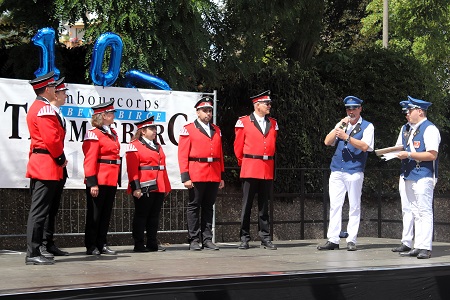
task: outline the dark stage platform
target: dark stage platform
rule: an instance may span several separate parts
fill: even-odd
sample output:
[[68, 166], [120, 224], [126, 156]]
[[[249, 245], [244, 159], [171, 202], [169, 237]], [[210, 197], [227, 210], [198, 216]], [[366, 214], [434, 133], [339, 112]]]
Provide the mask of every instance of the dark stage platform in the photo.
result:
[[450, 299], [450, 244], [435, 242], [431, 259], [426, 260], [401, 256], [389, 250], [400, 242], [392, 239], [359, 238], [357, 252], [350, 252], [345, 250], [345, 241], [341, 242], [342, 250], [316, 251], [316, 246], [325, 240], [277, 241], [278, 251], [259, 249], [259, 242], [253, 242], [250, 250], [237, 250], [237, 243], [219, 244], [221, 251], [187, 251], [187, 245], [168, 245], [166, 252], [134, 253], [131, 246], [111, 247], [120, 253], [116, 256], [103, 255], [99, 257], [85, 256], [83, 247], [66, 249], [72, 255], [65, 257], [56, 257], [56, 264], [49, 266], [25, 266], [25, 253], [0, 250], [0, 297], [16, 299], [200, 299], [220, 300], [225, 299], [412, 299]]

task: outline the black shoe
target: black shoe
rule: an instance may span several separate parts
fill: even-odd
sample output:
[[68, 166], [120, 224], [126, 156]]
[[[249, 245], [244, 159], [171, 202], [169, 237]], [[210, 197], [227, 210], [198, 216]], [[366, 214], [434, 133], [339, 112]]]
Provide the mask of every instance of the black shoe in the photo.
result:
[[355, 243], [352, 242], [348, 242], [347, 245], [347, 251], [356, 251], [357, 249]]
[[149, 251], [150, 252], [162, 252], [166, 251], [166, 248], [162, 247], [164, 246], [154, 244], [152, 245], [147, 245], [147, 247], [146, 247]]
[[134, 246], [134, 247], [133, 251], [136, 252], [150, 252], [150, 249], [149, 249], [142, 245], [138, 246]]
[[25, 261], [26, 263], [26, 265], [51, 265], [55, 263], [54, 260], [50, 259], [47, 258], [41, 255], [41, 256], [30, 257], [26, 257]]
[[320, 250], [330, 250], [339, 249], [339, 244], [336, 244], [329, 241], [327, 241], [324, 245], [320, 246], [322, 245], [317, 246], [317, 249]]
[[277, 250], [277, 247], [269, 240], [263, 240], [265, 241], [261, 241], [261, 245], [260, 247], [265, 249], [272, 250]]
[[417, 256], [418, 259], [429, 259], [431, 256], [431, 251], [429, 250], [424, 249], [420, 249], [420, 250]]
[[101, 251], [102, 254], [112, 255], [116, 255], [117, 253], [117, 252], [111, 249], [106, 245], [104, 245]]
[[197, 241], [193, 241], [190, 243], [189, 250], [196, 251], [200, 251], [201, 249], [201, 248], [198, 242]]
[[63, 251], [57, 247], [57, 246], [53, 244], [54, 245], [48, 246], [47, 244], [47, 251], [55, 256], [67, 256], [70, 254], [67, 252]]
[[242, 249], [245, 250], [250, 248], [248, 242], [246, 241], [242, 241], [238, 247], [238, 249]]
[[415, 248], [407, 252], [400, 252], [399, 255], [403, 257], [417, 257], [420, 251], [420, 249]]
[[390, 250], [393, 252], [407, 252], [411, 250], [411, 248], [402, 243], [399, 247], [393, 248]]
[[86, 251], [87, 256], [88, 255], [101, 255], [100, 250], [99, 252], [98, 248], [94, 247], [91, 248]]
[[166, 248], [160, 245], [155, 246], [157, 247], [147, 247], [147, 250], [148, 248], [150, 252], [162, 252], [166, 251]]
[[48, 259], [53, 259], [54, 257], [54, 255], [48, 251], [46, 245], [43, 245], [39, 246], [39, 251], [41, 255], [42, 256], [46, 257]]
[[215, 244], [211, 242], [213, 241], [207, 241], [204, 243], [202, 243], [203, 249], [210, 250], [219, 250], [219, 247], [215, 245]]

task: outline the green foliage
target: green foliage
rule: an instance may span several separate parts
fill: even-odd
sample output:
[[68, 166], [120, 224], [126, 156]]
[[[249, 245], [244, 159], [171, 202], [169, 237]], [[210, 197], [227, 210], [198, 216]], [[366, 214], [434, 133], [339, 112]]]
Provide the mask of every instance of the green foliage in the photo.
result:
[[359, 31], [362, 29], [361, 18], [366, 17], [366, 6], [370, 0], [327, 0], [325, 3], [325, 10], [323, 18], [323, 29], [321, 35], [321, 42], [318, 50], [321, 51], [334, 52], [343, 49], [347, 49], [361, 44]]
[[255, 0], [226, 0], [225, 4], [226, 12], [224, 16], [223, 29], [218, 42], [221, 48], [221, 61], [226, 69], [241, 73], [245, 76], [249, 75], [264, 67], [272, 67], [282, 64], [300, 62], [305, 66], [311, 59], [321, 31], [321, 22], [324, 6], [324, 1], [292, 0], [288, 1], [278, 0], [265, 1]]
[[[447, 0], [426, 0], [422, 1], [410, 0], [389, 0], [389, 47], [396, 49], [403, 49], [409, 52], [425, 65], [434, 70], [439, 79], [445, 84], [448, 79], [448, 65], [450, 61], [450, 51], [449, 47], [450, 37], [450, 2]], [[381, 44], [382, 19], [383, 15], [383, 0], [373, 0], [367, 7], [368, 16], [362, 19], [363, 27], [361, 33], [369, 40], [376, 41], [377, 46]]]
[[[182, 0], [178, 1], [158, 0], [0, 0], [0, 77], [24, 78], [31, 79], [38, 66], [38, 49], [29, 41], [39, 28], [50, 26], [57, 29], [59, 20], [67, 20], [72, 24], [81, 19], [86, 23], [85, 46], [69, 49], [62, 45], [56, 46], [56, 64], [70, 83], [89, 83], [88, 71], [94, 41], [103, 33], [109, 31], [120, 35], [124, 44], [121, 69], [121, 76], [130, 69], [137, 69], [164, 78], [174, 90], [197, 91], [219, 90], [218, 122], [223, 132], [226, 166], [237, 166], [233, 151], [234, 125], [238, 117], [253, 112], [249, 97], [267, 89], [271, 89], [273, 101], [272, 116], [278, 120], [280, 129], [276, 164], [281, 168], [324, 168], [304, 174], [300, 171], [277, 173], [276, 190], [283, 192], [299, 192], [301, 179], [305, 181], [307, 192], [323, 191], [327, 171], [334, 149], [323, 145], [324, 137], [345, 114], [342, 99], [348, 95], [356, 95], [364, 100], [362, 116], [375, 125], [375, 149], [391, 146], [395, 143], [400, 127], [405, 122], [398, 103], [408, 95], [433, 102], [428, 118], [439, 127], [443, 139], [440, 151], [440, 178], [437, 191], [449, 190], [450, 162], [448, 155], [448, 100], [441, 87], [447, 88], [449, 59], [448, 35], [450, 31], [449, 4], [448, 0], [390, 0], [390, 49], [384, 50], [376, 47], [381, 40], [382, 0], [321, 0], [317, 1], [299, 0], [223, 0], [223, 6], [208, 0]], [[369, 154], [368, 168], [381, 170], [366, 176], [365, 187], [367, 193], [396, 189], [399, 161], [383, 162], [373, 154]], [[229, 179], [238, 181], [239, 172], [233, 169]], [[86, 15], [95, 12], [98, 18], [91, 20]]]
[[[362, 116], [375, 125], [375, 149], [393, 146], [397, 139], [401, 126], [406, 122], [399, 103], [409, 95], [434, 102], [429, 111], [429, 119], [437, 125], [444, 137], [448, 128], [447, 114], [448, 100], [443, 93], [439, 92], [439, 85], [434, 75], [417, 60], [402, 52], [374, 48], [370, 49], [329, 53], [317, 57], [312, 68], [304, 69], [298, 64], [273, 68], [268, 67], [246, 79], [240, 77], [225, 81], [219, 94], [218, 123], [221, 126], [224, 138], [224, 151], [232, 164], [236, 165], [233, 158], [234, 123], [239, 116], [253, 112], [249, 97], [267, 89], [272, 91], [273, 104], [271, 115], [276, 118], [280, 129], [277, 147], [277, 166], [281, 168], [328, 168], [335, 148], [324, 146], [323, 141], [326, 135], [346, 114], [342, 101], [346, 95], [355, 95], [364, 100]], [[364, 188], [369, 192], [376, 192], [382, 187], [387, 190], [398, 184], [398, 172], [388, 172], [389, 169], [399, 170], [399, 160], [385, 162], [370, 153], [367, 168], [386, 170], [386, 174], [382, 176], [368, 176]], [[298, 192], [300, 188], [300, 171], [293, 173], [282, 172], [278, 173], [277, 190], [283, 192]], [[324, 179], [324, 171], [318, 170], [313, 173], [305, 174], [306, 189], [310, 192], [316, 192], [323, 189]], [[447, 165], [446, 143], [442, 142], [441, 165]], [[442, 178], [446, 177], [445, 168], [441, 172]], [[442, 187], [446, 184], [444, 179]]]
[[[122, 74], [131, 69], [136, 69], [156, 75], [166, 80], [173, 89], [180, 90], [196, 90], [198, 82], [201, 82], [204, 77], [212, 77], [208, 67], [214, 68], [208, 55], [210, 47], [210, 37], [208, 31], [208, 20], [214, 18], [215, 6], [208, 1], [198, 0], [169, 1], [163, 0], [152, 1], [130, 0], [76, 1], [58, 1], [56, 5], [60, 7], [61, 17], [65, 16], [72, 22], [82, 17], [88, 12], [95, 12], [98, 16], [86, 29], [86, 39], [93, 41], [101, 34], [108, 31], [113, 32], [121, 36], [124, 46], [121, 69]], [[88, 53], [87, 63], [90, 59], [90, 53]]]

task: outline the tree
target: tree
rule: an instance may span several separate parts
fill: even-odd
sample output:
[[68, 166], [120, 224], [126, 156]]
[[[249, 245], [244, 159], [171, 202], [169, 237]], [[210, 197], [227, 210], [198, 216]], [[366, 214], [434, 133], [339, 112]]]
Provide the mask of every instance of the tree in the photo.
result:
[[324, 1], [292, 0], [288, 1], [278, 0], [226, 0], [222, 34], [219, 45], [221, 50], [221, 58], [224, 68], [237, 72], [246, 77], [266, 66], [282, 65], [286, 63], [291, 64], [299, 62], [303, 65], [307, 64], [313, 56], [315, 48], [320, 39], [321, 23], [324, 6]]
[[[86, 25], [85, 38], [89, 41], [93, 41], [101, 34], [108, 31], [116, 33], [122, 38], [124, 45], [122, 60], [122, 74], [131, 69], [136, 69], [153, 74], [162, 78], [174, 89], [183, 90], [196, 90], [199, 82], [206, 78], [210, 78], [212, 73], [208, 68], [214, 68], [209, 55], [211, 44], [208, 28], [208, 21], [215, 18], [211, 14], [216, 14], [216, 5], [206, 0], [198, 0], [194, 1], [184, 0], [177, 1], [157, 0], [100, 0], [96, 1], [82, 0], [56, 0], [55, 2], [60, 18], [66, 19], [73, 23], [82, 17]], [[93, 20], [88, 20], [85, 15], [90, 12], [95, 12], [97, 18]]]
[[[434, 70], [442, 83], [448, 81], [448, 67], [450, 64], [450, 3], [448, 0], [425, 0], [421, 1], [409, 0], [389, 0], [389, 47], [396, 49], [406, 49], [415, 57]], [[361, 32], [368, 40], [375, 41], [379, 46], [381, 43], [380, 37], [381, 35], [383, 0], [372, 0], [367, 7], [368, 16], [362, 20], [363, 26]]]
[[370, 0], [327, 0], [325, 3], [325, 8], [323, 20], [323, 29], [321, 35], [321, 44], [319, 50], [322, 51], [332, 52], [351, 48], [356, 46], [360, 46], [361, 38], [360, 31], [362, 27], [361, 19], [366, 16], [366, 6]]

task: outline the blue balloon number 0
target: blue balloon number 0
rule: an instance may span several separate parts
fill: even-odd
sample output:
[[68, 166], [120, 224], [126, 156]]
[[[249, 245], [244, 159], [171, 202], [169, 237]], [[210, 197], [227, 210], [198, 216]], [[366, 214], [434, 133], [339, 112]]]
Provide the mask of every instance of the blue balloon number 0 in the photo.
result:
[[[116, 80], [119, 74], [123, 47], [123, 43], [121, 39], [117, 34], [110, 32], [104, 33], [96, 40], [93, 51], [91, 64], [90, 69], [90, 73], [92, 81], [97, 85], [106, 86], [111, 86]], [[110, 59], [108, 71], [105, 74], [102, 69], [102, 65], [107, 47], [111, 47]]]

